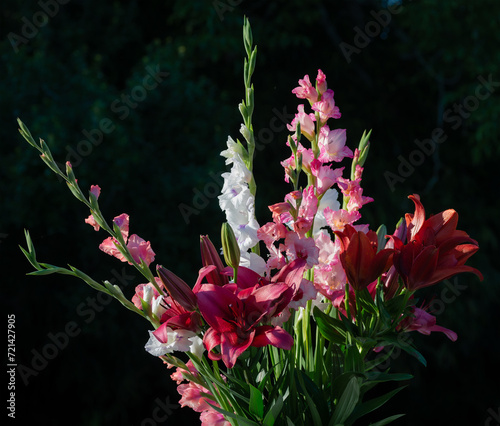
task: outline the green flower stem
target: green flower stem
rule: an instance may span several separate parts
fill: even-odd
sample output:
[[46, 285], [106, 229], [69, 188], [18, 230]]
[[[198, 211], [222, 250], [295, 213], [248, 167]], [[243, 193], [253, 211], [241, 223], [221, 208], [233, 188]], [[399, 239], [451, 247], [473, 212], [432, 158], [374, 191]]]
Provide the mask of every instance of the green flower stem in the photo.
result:
[[126, 245], [120, 230], [116, 227], [110, 227], [103, 216], [98, 203], [97, 199], [94, 194], [90, 193], [88, 201], [78, 184], [71, 166], [67, 162], [66, 167], [66, 175], [62, 172], [53, 157], [49, 147], [43, 140], [40, 140], [40, 146], [36, 144], [29, 130], [22, 121], [18, 118], [19, 129], [20, 133], [29, 144], [40, 152], [42, 159], [52, 171], [65, 180], [70, 190], [75, 197], [89, 208], [94, 218], [99, 225], [103, 229], [120, 243], [116, 247], [129, 263], [130, 263], [153, 285], [160, 294], [164, 295], [164, 291], [158, 286], [151, 271], [147, 265], [142, 261], [140, 265], [134, 260]]

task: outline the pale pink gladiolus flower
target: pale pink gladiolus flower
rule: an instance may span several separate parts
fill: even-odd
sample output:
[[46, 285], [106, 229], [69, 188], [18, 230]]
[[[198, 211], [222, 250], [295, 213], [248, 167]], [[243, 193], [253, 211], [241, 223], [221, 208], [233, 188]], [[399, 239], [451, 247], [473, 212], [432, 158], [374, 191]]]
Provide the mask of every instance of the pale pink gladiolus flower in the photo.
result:
[[321, 123], [325, 123], [330, 118], [339, 119], [341, 115], [339, 108], [335, 104], [334, 97], [334, 93], [330, 88], [323, 93], [320, 101], [316, 102], [312, 105], [312, 109], [318, 112], [320, 116]]
[[337, 182], [338, 178], [342, 176], [344, 168], [332, 169], [330, 165], [322, 165], [318, 159], [315, 159], [311, 164], [311, 171], [312, 175], [316, 177], [317, 183], [316, 181], [317, 195], [319, 196], [326, 192], [330, 188]]
[[[118, 226], [128, 249], [133, 259], [140, 264], [142, 259], [148, 266], [155, 260], [155, 254], [151, 247], [150, 241], [147, 242], [135, 234], [134, 234], [128, 238], [129, 230], [129, 216], [124, 213], [114, 218], [113, 222]], [[108, 237], [99, 245], [99, 249], [110, 255], [115, 257], [124, 262], [128, 261], [119, 250], [120, 243], [114, 237]]]
[[206, 410], [201, 413], [200, 418], [201, 422], [201, 426], [231, 426], [231, 423], [226, 420], [222, 414], [212, 409], [210, 410]]
[[99, 249], [107, 254], [112, 256], [115, 257], [123, 262], [127, 261], [123, 254], [119, 251], [117, 247], [120, 245], [118, 241], [112, 237], [108, 237], [99, 245]]
[[346, 157], [353, 158], [353, 153], [351, 149], [345, 145], [346, 143], [346, 129], [340, 129], [330, 130], [328, 126], [326, 125], [321, 128], [318, 140], [318, 145], [320, 149], [320, 154], [318, 159], [324, 163], [333, 161], [338, 162], [342, 161]]
[[300, 122], [301, 132], [304, 136], [306, 136], [309, 140], [313, 140], [315, 132], [315, 127], [314, 123], [316, 120], [315, 115], [311, 113], [307, 115], [304, 111], [304, 105], [302, 104], [298, 106], [298, 112], [290, 125], [286, 125], [289, 131], [295, 131], [298, 122]]
[[349, 200], [347, 206], [347, 210], [350, 212], [354, 210], [359, 210], [363, 205], [374, 201], [372, 197], [362, 196], [363, 190], [360, 186], [360, 178], [354, 180], [339, 178], [337, 182], [344, 196], [349, 197]]
[[147, 242], [143, 239], [135, 234], [133, 234], [129, 239], [127, 247], [135, 261], [140, 264], [142, 259], [149, 266], [153, 262], [155, 258], [155, 254], [151, 248], [151, 244], [148, 240]]
[[189, 370], [187, 370], [177, 367], [175, 372], [171, 374], [170, 378], [178, 384], [178, 385], [182, 383], [183, 381], [188, 380], [183, 376], [183, 372], [185, 374], [190, 374], [196, 377], [196, 376], [200, 375], [198, 371], [194, 366], [191, 360], [189, 360], [185, 363]]
[[201, 394], [206, 394], [211, 395], [210, 391], [204, 387], [196, 383], [189, 381], [188, 383], [179, 385], [177, 388], [178, 393], [182, 396], [179, 402], [182, 407], [188, 406], [195, 411], [200, 413], [207, 410], [211, 410], [210, 405], [208, 405], [207, 401], [211, 403], [212, 405], [219, 406], [215, 400]]
[[285, 245], [287, 255], [292, 259], [302, 258], [306, 260], [308, 268], [310, 268], [318, 264], [319, 250], [315, 244], [314, 239], [310, 238], [300, 238], [296, 233], [290, 232], [286, 236], [284, 245]]
[[343, 232], [346, 224], [352, 224], [361, 218], [360, 212], [356, 210], [348, 211], [344, 209], [340, 209], [336, 211], [331, 210], [329, 207], [324, 210], [324, 216], [328, 225], [332, 230], [333, 232], [338, 231]]
[[285, 226], [281, 223], [268, 222], [264, 225], [257, 231], [257, 235], [260, 240], [264, 241], [265, 245], [269, 246], [280, 239], [285, 238], [286, 230]]
[[85, 223], [89, 224], [90, 225], [94, 228], [95, 231], [99, 231], [100, 227], [100, 226], [95, 220], [93, 216], [94, 215], [90, 215], [89, 217], [85, 219]]
[[318, 93], [311, 83], [308, 75], [304, 75], [304, 79], [300, 79], [299, 82], [300, 87], [296, 87], [291, 92], [301, 99], [307, 99], [311, 104], [317, 101], [318, 97]]
[[[302, 157], [302, 169], [308, 172], [310, 171], [310, 165], [314, 158], [314, 154], [311, 148], [307, 149], [303, 147], [303, 145], [299, 143], [297, 149], [297, 153], [300, 153]], [[281, 164], [285, 169], [285, 181], [289, 184], [289, 178], [291, 174], [290, 170], [295, 170], [295, 156], [292, 154], [289, 158], [281, 162]], [[289, 146], [289, 142], [285, 143]], [[295, 141], [295, 134], [293, 137]]]
[[340, 292], [343, 292], [345, 288], [345, 284], [347, 280], [345, 272], [339, 259], [337, 258], [327, 264], [323, 264], [316, 268], [314, 273], [316, 287], [321, 293], [331, 300], [333, 301], [332, 296], [336, 295]]

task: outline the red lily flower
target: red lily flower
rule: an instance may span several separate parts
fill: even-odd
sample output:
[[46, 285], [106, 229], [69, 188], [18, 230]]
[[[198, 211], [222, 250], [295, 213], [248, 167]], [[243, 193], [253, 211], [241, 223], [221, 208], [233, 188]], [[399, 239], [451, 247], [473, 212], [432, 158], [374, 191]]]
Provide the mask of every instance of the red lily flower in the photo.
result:
[[[217, 360], [221, 359], [228, 368], [232, 368], [241, 354], [250, 346], [261, 347], [270, 344], [281, 349], [290, 349], [293, 344], [293, 337], [280, 327], [268, 325], [259, 325], [262, 321], [279, 314], [281, 309], [287, 306], [293, 295], [293, 291], [288, 285], [281, 283], [261, 286], [257, 284], [253, 287], [243, 289], [235, 294], [235, 286], [230, 284], [222, 287], [211, 284], [204, 284], [197, 293], [199, 309], [204, 319], [211, 327], [205, 334], [203, 340], [210, 359]], [[220, 344], [220, 354], [211, 351]]]
[[375, 232], [370, 231], [366, 234], [361, 231], [356, 231], [354, 227], [350, 225], [346, 225], [343, 232], [337, 231], [335, 233], [340, 239], [342, 247], [339, 256], [348, 280], [352, 287], [357, 291], [361, 290], [365, 288], [379, 277], [382, 273], [386, 271], [390, 264], [390, 259], [394, 249], [384, 249], [377, 252], [378, 246], [378, 240]]
[[405, 285], [410, 291], [429, 286], [463, 272], [471, 272], [477, 275], [482, 282], [483, 276], [477, 269], [465, 265], [466, 260], [479, 249], [478, 243], [463, 231], [457, 230], [458, 215], [455, 210], [450, 209], [425, 219], [425, 211], [418, 194], [408, 196], [415, 203], [415, 214], [406, 214], [406, 221], [408, 232], [406, 246], [398, 237], [392, 237], [395, 249], [394, 258], [394, 266], [403, 280]]

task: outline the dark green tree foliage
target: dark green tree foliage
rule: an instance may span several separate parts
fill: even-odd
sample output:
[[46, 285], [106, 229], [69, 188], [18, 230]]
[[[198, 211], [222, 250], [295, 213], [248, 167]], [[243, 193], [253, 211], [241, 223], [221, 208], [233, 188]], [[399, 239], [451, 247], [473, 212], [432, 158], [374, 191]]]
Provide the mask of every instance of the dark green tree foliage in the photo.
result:
[[[406, 195], [419, 192], [429, 214], [453, 207], [460, 213], [460, 227], [479, 241], [481, 249], [474, 264], [486, 274], [482, 285], [471, 276], [459, 277], [452, 291], [443, 286], [429, 289], [428, 303], [435, 294], [439, 323], [458, 332], [459, 340], [454, 344], [439, 336], [414, 336], [428, 360], [427, 370], [401, 354], [396, 367], [417, 377], [396, 399], [408, 414], [400, 424], [483, 424], [498, 408], [498, 381], [493, 370], [500, 350], [498, 335], [499, 272], [493, 256], [498, 249], [498, 191], [493, 173], [499, 159], [500, 67], [499, 3], [495, 1], [406, 1], [402, 3], [373, 1], [151, 1], [112, 1], [22, 2], [6, 0], [2, 4], [0, 50], [1, 181], [0, 249], [3, 261], [6, 309], [17, 314], [18, 362], [27, 366], [57, 332], [73, 321], [80, 331], [26, 386], [18, 375], [18, 415], [27, 419], [50, 420], [51, 424], [145, 424], [161, 398], [176, 403], [179, 397], [165, 369], [141, 348], [147, 338], [147, 325], [112, 303], [108, 304], [79, 283], [60, 279], [23, 277], [30, 267], [17, 249], [24, 227], [30, 229], [41, 260], [56, 264], [72, 263], [100, 280], [112, 278], [111, 269], [124, 279], [123, 265], [96, 249], [104, 236], [82, 222], [89, 215], [17, 134], [17, 116], [27, 124], [34, 136], [45, 139], [59, 162], [71, 161], [82, 189], [98, 183], [102, 189], [100, 202], [109, 219], [125, 211], [131, 215], [131, 231], [152, 242], [158, 261], [193, 283], [199, 268], [198, 235], [209, 234], [217, 243], [222, 217], [216, 196], [225, 167], [220, 155], [229, 134], [237, 138], [240, 119], [237, 106], [243, 95], [243, 80], [241, 28], [243, 15], [249, 16], [259, 51], [255, 76], [257, 156], [255, 160], [259, 217], [262, 223], [269, 219], [267, 205], [281, 200], [288, 189], [278, 162], [287, 157], [285, 121], [294, 117], [296, 100], [290, 91], [306, 73], [313, 78], [320, 67], [326, 74], [342, 114], [337, 126], [347, 129], [348, 145], [354, 148], [364, 129], [373, 129], [370, 152], [364, 175], [364, 192], [376, 201], [363, 209], [363, 220], [376, 226], [384, 222], [390, 229], [412, 206]], [[189, 410], [176, 408], [166, 422], [173, 425], [190, 415]], [[125, 275], [125, 293], [131, 297], [137, 281]]]

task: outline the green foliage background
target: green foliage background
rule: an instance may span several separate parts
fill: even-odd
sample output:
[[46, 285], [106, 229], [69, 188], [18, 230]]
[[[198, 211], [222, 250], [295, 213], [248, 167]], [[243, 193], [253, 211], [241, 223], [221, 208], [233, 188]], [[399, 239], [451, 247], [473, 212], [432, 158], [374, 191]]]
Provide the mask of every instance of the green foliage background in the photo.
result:
[[[17, 417], [57, 425], [148, 424], [159, 398], [176, 402], [179, 397], [166, 369], [142, 349], [147, 337], [147, 325], [114, 303], [101, 303], [89, 287], [59, 277], [27, 278], [30, 267], [16, 246], [23, 243], [23, 227], [30, 230], [41, 261], [63, 265], [69, 262], [99, 280], [110, 279], [113, 268], [120, 275], [124, 266], [96, 249], [104, 237], [82, 222], [88, 214], [18, 135], [16, 117], [22, 118], [34, 136], [44, 138], [61, 164], [83, 148], [84, 131], [96, 133], [102, 119], [109, 119], [115, 128], [83, 155], [74, 170], [83, 189], [97, 183], [102, 187], [101, 206], [110, 219], [124, 211], [131, 215], [131, 232], [151, 241], [159, 262], [193, 283], [199, 266], [198, 235], [207, 233], [217, 242], [223, 216], [211, 191], [225, 167], [220, 155], [229, 134], [237, 138], [240, 120], [237, 106], [243, 94], [241, 25], [243, 15], [248, 15], [259, 51], [254, 82], [256, 93], [255, 130], [263, 148], [257, 154], [258, 216], [262, 224], [269, 219], [267, 205], [281, 200], [288, 189], [278, 162], [289, 156], [285, 144], [287, 133], [279, 117], [295, 113], [297, 101], [290, 91], [306, 73], [313, 79], [319, 67], [325, 72], [343, 116], [336, 124], [347, 129], [349, 147], [354, 148], [364, 129], [373, 129], [371, 150], [364, 177], [365, 193], [376, 200], [363, 209], [364, 219], [375, 227], [385, 222], [390, 229], [405, 212], [413, 211], [407, 194], [419, 193], [429, 214], [453, 207], [460, 213], [459, 227], [479, 241], [481, 249], [471, 263], [485, 273], [483, 284], [467, 274], [458, 278], [461, 290], [438, 318], [439, 323], [458, 332], [459, 340], [453, 344], [443, 336], [414, 336], [430, 366], [424, 368], [405, 356], [398, 357], [395, 368], [416, 375], [387, 413], [407, 412], [400, 425], [484, 424], [499, 407], [499, 269], [494, 256], [498, 254], [498, 179], [494, 177], [499, 158], [500, 4], [493, 0], [407, 1], [387, 11], [386, 1], [199, 1], [70, 1], [66, 3], [4, 0], [1, 15], [0, 156], [0, 244], [4, 309], [17, 317], [17, 363], [32, 369], [35, 358], [68, 323], [75, 322], [79, 330], [40, 371], [17, 378]], [[398, 175], [401, 161], [415, 158], [416, 140], [428, 139], [435, 129], [442, 129], [447, 139], [407, 175], [389, 185], [387, 171]], [[169, 74], [140, 102], [123, 110], [125, 97], [137, 92], [150, 68]], [[26, 22], [37, 23], [44, 3], [59, 9], [30, 34]], [[164, 424], [198, 419], [187, 409], [176, 408]], [[494, 81], [490, 95], [473, 103], [482, 79]], [[443, 286], [428, 289], [424, 299], [450, 300]], [[180, 205], [193, 207], [199, 212], [184, 219]], [[125, 292], [131, 296], [139, 278], [130, 278]], [[391, 18], [386, 27], [377, 26], [377, 15]]]

